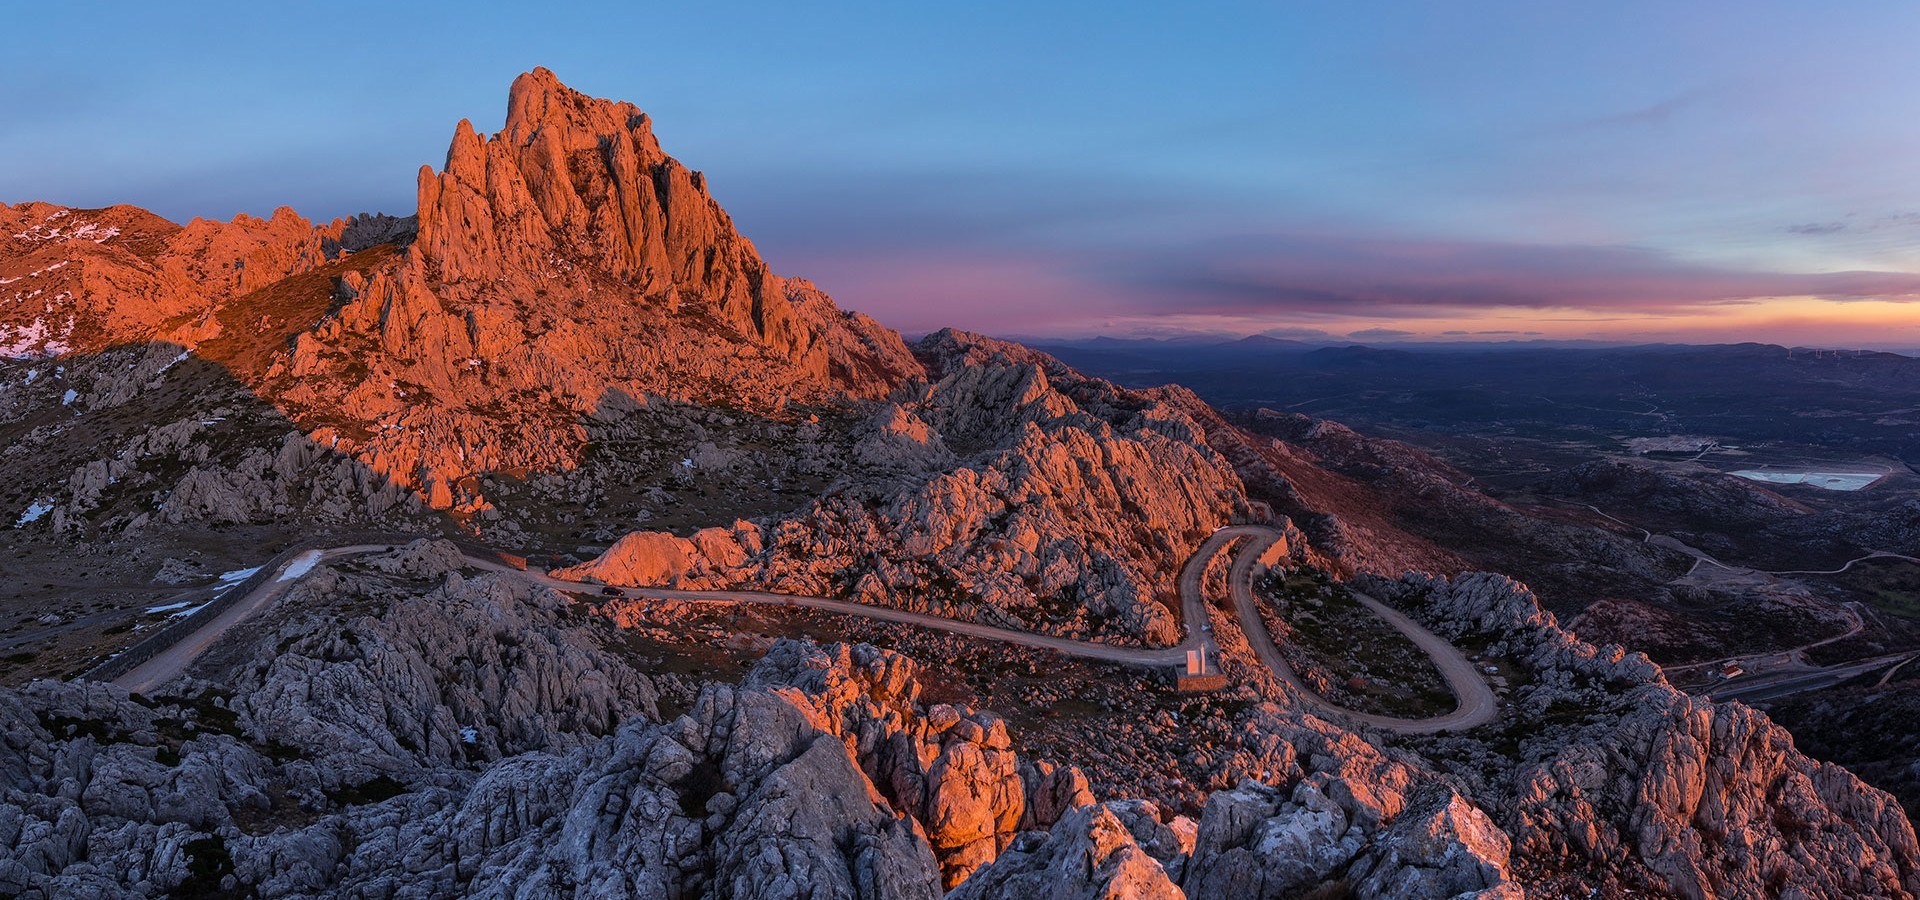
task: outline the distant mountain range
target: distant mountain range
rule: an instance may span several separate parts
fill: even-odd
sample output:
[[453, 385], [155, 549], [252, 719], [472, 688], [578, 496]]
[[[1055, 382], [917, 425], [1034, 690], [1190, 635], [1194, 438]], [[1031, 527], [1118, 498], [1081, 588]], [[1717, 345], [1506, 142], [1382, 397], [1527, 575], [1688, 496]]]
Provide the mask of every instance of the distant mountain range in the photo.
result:
[[1037, 347], [1146, 352], [1180, 349], [1212, 349], [1233, 352], [1306, 352], [1320, 349], [1353, 347], [1408, 352], [1489, 352], [1537, 350], [1637, 350], [1670, 348], [1708, 350], [1727, 347], [1772, 347], [1797, 353], [1864, 355], [1884, 353], [1906, 356], [1920, 356], [1920, 348], [1848, 348], [1788, 346], [1754, 342], [1696, 344], [1664, 342], [1643, 343], [1589, 340], [1519, 339], [1476, 339], [1377, 341], [1330, 338], [1320, 339], [1285, 338], [1259, 334], [1241, 337], [1206, 335], [1189, 335], [1160, 338], [1119, 338], [1104, 336], [1080, 338], [1010, 335], [1008, 339]]

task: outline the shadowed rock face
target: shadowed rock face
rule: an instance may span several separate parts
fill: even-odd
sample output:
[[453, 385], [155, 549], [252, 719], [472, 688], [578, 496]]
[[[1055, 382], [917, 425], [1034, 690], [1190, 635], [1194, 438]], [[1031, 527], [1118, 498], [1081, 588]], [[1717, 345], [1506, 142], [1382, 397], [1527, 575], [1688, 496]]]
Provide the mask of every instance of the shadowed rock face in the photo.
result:
[[179, 534], [246, 523], [303, 523], [308, 525], [436, 531], [445, 526], [444, 516], [426, 510], [416, 495], [378, 476], [350, 456], [311, 441], [292, 420], [253, 393], [231, 371], [174, 343], [118, 345], [96, 353], [69, 353], [52, 360], [0, 361], [0, 458], [7, 476], [0, 485], [0, 507], [14, 525], [25, 507], [43, 510], [33, 521], [16, 524], [16, 539], [52, 537], [78, 541], [89, 554], [107, 541], [155, 541], [158, 530]]

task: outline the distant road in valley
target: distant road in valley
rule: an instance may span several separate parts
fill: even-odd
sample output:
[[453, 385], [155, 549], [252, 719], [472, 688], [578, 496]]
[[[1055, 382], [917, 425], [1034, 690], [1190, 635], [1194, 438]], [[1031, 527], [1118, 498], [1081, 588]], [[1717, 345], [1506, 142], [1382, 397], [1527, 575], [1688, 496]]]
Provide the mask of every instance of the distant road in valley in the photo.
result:
[[1714, 700], [1734, 700], [1755, 703], [1778, 699], [1806, 691], [1832, 687], [1870, 672], [1902, 664], [1916, 656], [1914, 652], [1908, 651], [1827, 666], [1785, 670], [1728, 680], [1713, 688], [1707, 693]]
[[1643, 543], [1664, 547], [1694, 557], [1695, 563], [1682, 578], [1692, 575], [1702, 563], [1732, 572], [1755, 572], [1767, 575], [1831, 575], [1845, 573], [1858, 563], [1875, 559], [1888, 558], [1920, 563], [1920, 558], [1884, 550], [1873, 550], [1859, 557], [1850, 560], [1838, 568], [1827, 570], [1762, 570], [1725, 563], [1710, 555], [1669, 535], [1654, 533], [1643, 527], [1634, 525], [1605, 512], [1592, 504], [1578, 504], [1615, 524], [1641, 532]]
[[1815, 575], [1825, 575], [1842, 574], [1850, 570], [1855, 564], [1874, 559], [1888, 558], [1902, 560], [1915, 563], [1920, 563], [1920, 558], [1887, 551], [1877, 550], [1857, 558], [1850, 560], [1840, 567], [1832, 570], [1798, 570], [1770, 571], [1766, 574], [1779, 575], [1808, 574]]
[[[1849, 627], [1838, 634], [1793, 647], [1662, 668], [1668, 673], [1677, 673], [1732, 665], [1755, 671], [1699, 689], [1715, 700], [1768, 701], [1806, 691], [1831, 687], [1880, 668], [1904, 664], [1920, 654], [1911, 651], [1820, 666], [1807, 662], [1806, 652], [1857, 636], [1866, 628], [1866, 621], [1860, 603], [1851, 601], [1839, 607], [1849, 621]], [[1643, 542], [1692, 556], [1694, 564], [1676, 582], [1693, 576], [1703, 564], [1713, 566], [1733, 577], [1753, 575], [1776, 576], [1845, 574], [1857, 564], [1877, 559], [1895, 559], [1920, 564], [1920, 557], [1874, 549], [1831, 570], [1763, 570], [1726, 563], [1672, 536], [1653, 532], [1620, 519], [1590, 504], [1579, 504], [1613, 523], [1642, 532]]]

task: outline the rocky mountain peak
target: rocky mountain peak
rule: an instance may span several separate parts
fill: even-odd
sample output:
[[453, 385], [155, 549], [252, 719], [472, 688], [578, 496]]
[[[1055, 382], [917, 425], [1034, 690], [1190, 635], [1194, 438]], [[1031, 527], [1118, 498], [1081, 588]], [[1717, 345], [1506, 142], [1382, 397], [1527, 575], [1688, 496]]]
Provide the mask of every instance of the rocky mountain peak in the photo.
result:
[[608, 280], [646, 297], [677, 303], [685, 296], [698, 297], [721, 321], [779, 350], [789, 350], [799, 337], [784, 287], [708, 192], [705, 178], [665, 154], [652, 132], [650, 119], [631, 103], [591, 98], [564, 85], [547, 69], [519, 75], [510, 91], [505, 129], [488, 140], [464, 120], [457, 126], [443, 171], [422, 170], [419, 181], [420, 249], [424, 261], [442, 282], [505, 282], [537, 289], [553, 282]]
[[552, 135], [569, 150], [597, 148], [600, 136], [624, 131], [630, 133], [642, 148], [660, 155], [659, 146], [651, 131], [651, 119], [631, 102], [602, 100], [590, 97], [563, 84], [553, 72], [542, 66], [516, 77], [509, 90], [508, 110], [502, 137], [517, 146], [530, 146], [541, 133]]

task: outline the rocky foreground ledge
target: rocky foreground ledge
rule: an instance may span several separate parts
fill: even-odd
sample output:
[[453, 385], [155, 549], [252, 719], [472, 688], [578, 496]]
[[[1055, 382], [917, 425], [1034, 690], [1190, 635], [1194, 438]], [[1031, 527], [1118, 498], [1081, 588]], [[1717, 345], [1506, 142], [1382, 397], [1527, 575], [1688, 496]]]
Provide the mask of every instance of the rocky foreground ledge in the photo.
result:
[[1563, 632], [1516, 583], [1494, 577], [1388, 582], [1398, 601], [1437, 629], [1522, 661], [1531, 674], [1506, 725], [1393, 747], [1271, 702], [1244, 708], [1231, 744], [1214, 748], [1217, 789], [1192, 816], [1147, 798], [1100, 799], [1074, 766], [1025, 756], [1005, 722], [991, 713], [923, 700], [916, 662], [873, 646], [779, 641], [737, 685], [637, 671], [605, 645], [606, 624], [566, 598], [507, 575], [467, 576], [452, 545], [422, 542], [351, 567], [319, 569], [174, 691], [148, 698], [102, 684], [41, 682], [0, 694], [0, 892], [25, 897], [221, 896], [928, 897], [942, 896], [1499, 898], [1577, 894], [1703, 897], [1912, 897], [1920, 887], [1920, 846], [1896, 803], [1839, 768], [1806, 760], [1766, 717], [1738, 705], [1710, 705], [1672, 690], [1642, 658], [1586, 645]]

